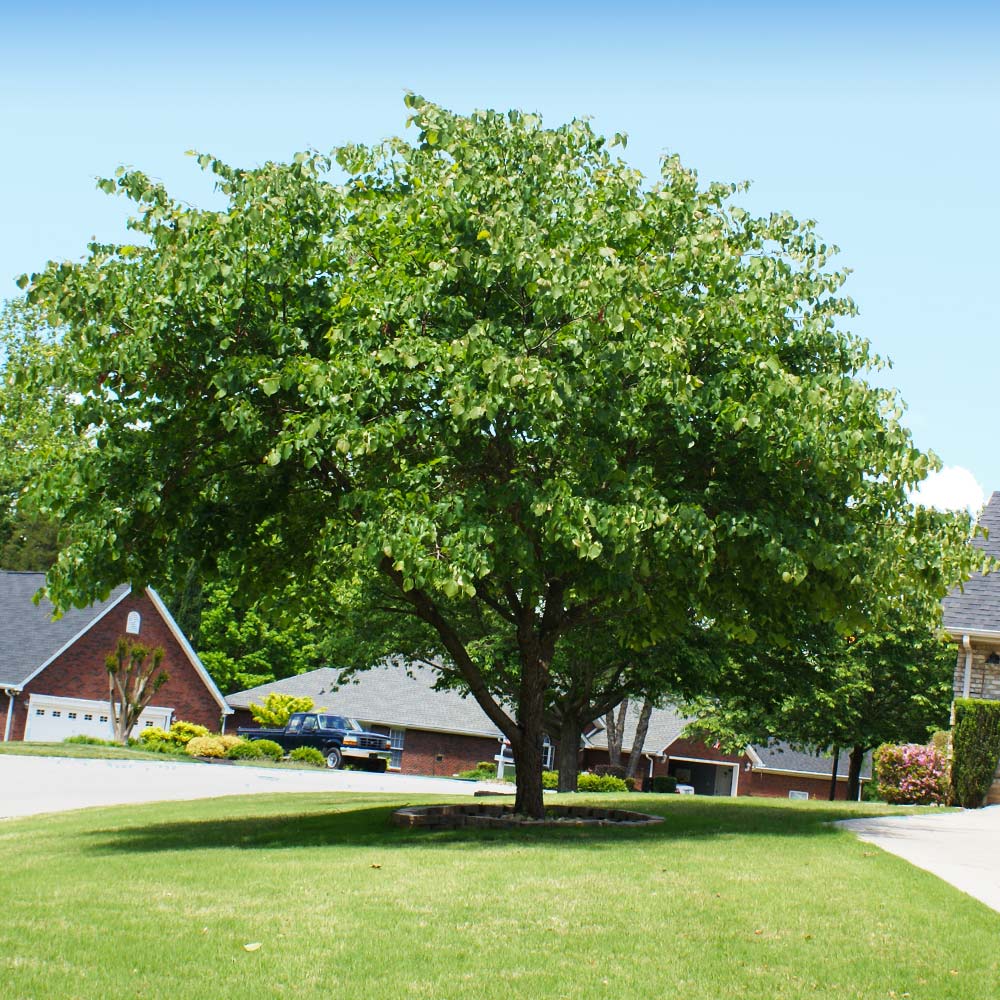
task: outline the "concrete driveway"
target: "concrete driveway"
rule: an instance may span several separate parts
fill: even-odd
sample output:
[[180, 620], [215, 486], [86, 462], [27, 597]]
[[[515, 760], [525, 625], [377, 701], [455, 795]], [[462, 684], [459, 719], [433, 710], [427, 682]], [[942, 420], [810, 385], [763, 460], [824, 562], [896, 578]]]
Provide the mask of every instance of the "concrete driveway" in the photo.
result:
[[232, 795], [304, 792], [414, 793], [471, 795], [480, 785], [452, 779], [320, 769], [314, 771], [200, 764], [196, 762], [105, 760], [0, 755], [0, 819], [99, 806], [173, 800], [184, 800]]
[[841, 821], [837, 824], [853, 832], [862, 840], [873, 844], [908, 861], [912, 864], [934, 874], [1000, 913], [1000, 806], [992, 806], [978, 810]]

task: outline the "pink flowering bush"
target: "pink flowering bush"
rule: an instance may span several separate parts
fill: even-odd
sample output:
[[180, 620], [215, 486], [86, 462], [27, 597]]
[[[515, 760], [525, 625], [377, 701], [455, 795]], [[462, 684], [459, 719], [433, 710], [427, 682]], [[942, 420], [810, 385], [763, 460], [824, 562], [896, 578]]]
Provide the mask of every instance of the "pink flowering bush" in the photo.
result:
[[899, 745], [885, 744], [877, 749], [874, 756], [879, 794], [886, 802], [896, 804], [943, 804], [947, 802], [949, 783], [948, 763], [944, 754], [936, 747], [913, 744]]

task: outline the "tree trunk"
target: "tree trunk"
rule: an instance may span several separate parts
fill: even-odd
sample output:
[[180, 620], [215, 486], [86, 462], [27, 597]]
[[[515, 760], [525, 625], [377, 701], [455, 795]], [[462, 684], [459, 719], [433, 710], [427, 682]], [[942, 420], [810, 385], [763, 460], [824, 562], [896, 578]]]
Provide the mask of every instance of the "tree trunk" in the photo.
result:
[[542, 780], [542, 754], [544, 727], [545, 666], [540, 651], [536, 649], [522, 652], [522, 673], [519, 691], [516, 741], [512, 740], [516, 772], [516, 788], [515, 813], [541, 820], [544, 816]]
[[856, 801], [859, 797], [861, 773], [864, 758], [865, 748], [857, 745], [851, 749], [847, 793], [848, 800]]
[[626, 779], [632, 779], [636, 777], [638, 767], [648, 730], [653, 704], [651, 700], [647, 698], [643, 703], [637, 723], [636, 733], [632, 745], [626, 770]]
[[579, 766], [579, 750], [581, 726], [577, 718], [564, 718], [560, 727], [557, 751], [558, 781], [558, 792], [576, 792]]
[[605, 723], [607, 735], [609, 759], [609, 764], [613, 766], [621, 766], [621, 755], [625, 721], [629, 701], [626, 697], [621, 703], [618, 708], [617, 720], [614, 710], [608, 712], [605, 717]]
[[840, 748], [836, 745], [833, 749], [833, 759], [828, 797], [829, 801], [835, 801], [836, 797], [838, 776], [840, 752]]

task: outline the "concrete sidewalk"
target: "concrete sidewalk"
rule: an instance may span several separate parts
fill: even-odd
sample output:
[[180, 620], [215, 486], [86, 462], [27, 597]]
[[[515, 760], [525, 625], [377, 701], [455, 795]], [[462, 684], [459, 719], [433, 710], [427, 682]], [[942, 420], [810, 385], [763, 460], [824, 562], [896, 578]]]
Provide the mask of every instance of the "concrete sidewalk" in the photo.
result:
[[840, 821], [837, 825], [849, 830], [860, 838], [902, 858], [914, 865], [934, 874], [1000, 913], [1000, 806], [992, 806], [979, 810]]
[[479, 784], [442, 778], [336, 770], [293, 770], [224, 765], [209, 765], [196, 762], [109, 760], [0, 755], [0, 819], [98, 806], [238, 795], [290, 792], [335, 792], [473, 795]]

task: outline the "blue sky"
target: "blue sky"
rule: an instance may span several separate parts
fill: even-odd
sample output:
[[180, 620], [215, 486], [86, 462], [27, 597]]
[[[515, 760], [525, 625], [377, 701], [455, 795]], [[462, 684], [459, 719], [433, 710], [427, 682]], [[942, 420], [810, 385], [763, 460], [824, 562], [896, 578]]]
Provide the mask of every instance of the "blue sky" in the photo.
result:
[[[122, 236], [125, 206], [95, 190], [94, 178], [130, 163], [161, 179], [180, 197], [206, 204], [212, 191], [184, 150], [195, 148], [243, 165], [290, 157], [298, 149], [372, 140], [404, 130], [403, 92], [409, 88], [460, 111], [483, 106], [537, 110], [551, 123], [589, 114], [602, 132], [629, 132], [628, 160], [651, 175], [662, 152], [677, 152], [707, 180], [752, 180], [753, 188], [740, 200], [756, 212], [783, 209], [816, 220], [822, 236], [841, 247], [841, 263], [854, 269], [848, 288], [862, 311], [853, 327], [895, 362], [887, 381], [901, 389], [918, 445], [934, 449], [948, 466], [968, 470], [984, 490], [1000, 489], [1000, 449], [995, 442], [1000, 404], [1000, 317], [997, 243], [1000, 238], [1000, 12], [987, 4], [845, 3], [805, 9], [803, 4], [540, 3], [458, 4], [263, 4], [37, 4], [9, 10], [9, 0], [0, 9], [0, 296], [15, 295], [14, 277], [53, 258], [78, 258], [92, 235], [112, 241]], [[962, 486], [959, 472], [942, 485], [947, 495]]]

